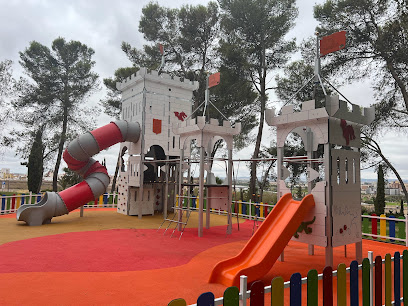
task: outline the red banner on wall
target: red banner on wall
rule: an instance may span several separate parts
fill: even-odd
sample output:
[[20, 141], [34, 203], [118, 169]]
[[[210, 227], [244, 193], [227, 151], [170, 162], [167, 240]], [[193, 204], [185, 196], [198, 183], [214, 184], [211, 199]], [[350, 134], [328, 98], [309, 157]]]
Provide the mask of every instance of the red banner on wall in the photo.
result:
[[156, 134], [160, 134], [162, 129], [162, 120], [157, 119], [153, 119], [153, 132]]
[[321, 57], [333, 52], [335, 52], [345, 48], [346, 42], [346, 31], [342, 31], [335, 33], [328, 36], [324, 36], [320, 41], [320, 55]]

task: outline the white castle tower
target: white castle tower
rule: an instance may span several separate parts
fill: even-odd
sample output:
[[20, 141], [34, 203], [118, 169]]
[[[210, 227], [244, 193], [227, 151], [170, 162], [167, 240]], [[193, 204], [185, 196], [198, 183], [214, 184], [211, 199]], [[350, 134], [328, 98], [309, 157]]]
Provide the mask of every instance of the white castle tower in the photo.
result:
[[[118, 212], [127, 215], [138, 215], [140, 219], [142, 215], [153, 214], [157, 210], [163, 210], [166, 216], [167, 209], [173, 206], [175, 199], [177, 164], [170, 161], [179, 159], [180, 151], [180, 136], [173, 133], [172, 128], [173, 124], [182, 122], [192, 114], [192, 99], [193, 91], [199, 87], [199, 83], [174, 77], [164, 73], [159, 75], [157, 71], [150, 71], [142, 67], [138, 72], [122, 82], [117, 84], [117, 89], [122, 92], [122, 119], [131, 122], [138, 122], [141, 127], [141, 138], [137, 143], [127, 142], [121, 144], [122, 162], [118, 182]], [[128, 157], [127, 163], [123, 161], [126, 153]]]

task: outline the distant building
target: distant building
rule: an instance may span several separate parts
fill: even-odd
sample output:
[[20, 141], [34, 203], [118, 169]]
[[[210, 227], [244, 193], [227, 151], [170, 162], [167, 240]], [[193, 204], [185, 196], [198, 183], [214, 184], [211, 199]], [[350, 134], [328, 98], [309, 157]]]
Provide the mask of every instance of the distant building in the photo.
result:
[[363, 183], [361, 186], [361, 192], [362, 194], [366, 194], [371, 195], [369, 194], [374, 194], [376, 193], [376, 189], [374, 185], [371, 183]]
[[385, 188], [385, 195], [400, 195], [401, 193], [400, 194], [400, 189], [398, 188]]
[[0, 178], [5, 179], [10, 179], [11, 177], [10, 169], [8, 168], [1, 168], [0, 171]]
[[388, 184], [388, 188], [395, 189], [401, 189], [401, 183], [400, 185], [399, 181], [395, 181], [393, 182], [392, 182]]

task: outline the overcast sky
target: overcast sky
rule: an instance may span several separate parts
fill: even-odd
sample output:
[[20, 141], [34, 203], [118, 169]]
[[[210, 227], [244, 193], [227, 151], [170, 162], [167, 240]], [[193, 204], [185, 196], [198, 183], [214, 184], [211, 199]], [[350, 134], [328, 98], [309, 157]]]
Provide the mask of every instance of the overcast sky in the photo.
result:
[[[53, 40], [60, 36], [68, 40], [78, 40], [95, 50], [95, 71], [100, 75], [100, 79], [111, 76], [117, 68], [129, 66], [129, 62], [120, 48], [122, 41], [129, 42], [132, 46], [141, 47], [144, 42], [143, 37], [137, 30], [142, 8], [150, 1], [146, 0], [121, 0], [114, 2], [106, 0], [0, 0], [0, 61], [7, 59], [14, 60], [13, 70], [17, 77], [22, 73], [18, 63], [18, 52], [27, 48], [30, 42], [35, 40], [46, 46], [50, 46]], [[380, 142], [386, 155], [394, 164], [403, 178], [408, 180], [408, 167], [406, 161], [406, 152], [408, 152], [408, 145], [406, 141], [401, 141], [394, 135], [384, 135]], [[316, 22], [313, 18], [313, 4], [324, 2], [313, 0], [298, 0], [299, 14], [296, 26], [287, 37], [296, 37], [298, 42], [314, 33]], [[341, 88], [342, 92], [354, 103], [364, 106], [368, 106], [373, 102], [372, 91], [369, 83], [359, 83]], [[0, 168], [10, 168], [12, 172], [26, 173], [26, 168], [20, 165], [21, 159], [14, 157], [14, 150], [7, 149], [0, 158]], [[100, 153], [96, 159], [106, 158], [109, 173], [113, 174], [118, 152], [118, 145], [108, 150]], [[191, 1], [159, 0], [160, 5], [171, 7], [179, 7], [183, 4], [204, 4], [209, 1]], [[101, 90], [91, 97], [89, 103], [96, 106], [100, 98], [104, 96], [104, 90], [101, 84]], [[98, 127], [108, 123], [111, 119], [105, 115], [101, 115], [98, 119]], [[251, 147], [236, 154], [242, 158], [249, 158], [251, 153]], [[376, 174], [371, 171], [364, 171], [362, 177], [367, 178], [376, 178]], [[242, 164], [239, 171], [239, 176], [247, 176], [248, 172]]]

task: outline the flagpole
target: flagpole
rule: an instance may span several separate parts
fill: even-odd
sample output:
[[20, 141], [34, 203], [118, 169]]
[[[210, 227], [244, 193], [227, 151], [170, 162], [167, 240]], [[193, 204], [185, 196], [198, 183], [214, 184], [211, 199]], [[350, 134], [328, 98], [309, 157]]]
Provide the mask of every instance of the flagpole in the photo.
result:
[[325, 96], [327, 96], [327, 94], [322, 81], [321, 76], [321, 66], [320, 47], [320, 42], [319, 33], [317, 32], [315, 32], [316, 36], [316, 49], [315, 68], [315, 79], [314, 77], [315, 85], [315, 91], [314, 95], [316, 100], [316, 85], [319, 84], [320, 84], [321, 87]]
[[319, 82], [319, 78], [318, 77], [321, 73], [321, 65], [320, 52], [320, 48], [319, 44], [320, 40], [319, 37], [319, 33], [317, 32], [315, 32], [316, 38], [316, 49], [315, 66], [315, 71], [314, 69], [315, 75], [315, 83], [317, 83]]
[[208, 105], [209, 97], [209, 77], [207, 74], [206, 81], [205, 98], [205, 103], [204, 107], [203, 116], [205, 116], [206, 110]]

